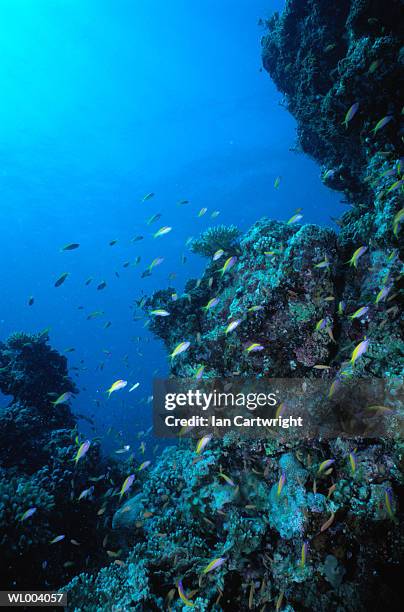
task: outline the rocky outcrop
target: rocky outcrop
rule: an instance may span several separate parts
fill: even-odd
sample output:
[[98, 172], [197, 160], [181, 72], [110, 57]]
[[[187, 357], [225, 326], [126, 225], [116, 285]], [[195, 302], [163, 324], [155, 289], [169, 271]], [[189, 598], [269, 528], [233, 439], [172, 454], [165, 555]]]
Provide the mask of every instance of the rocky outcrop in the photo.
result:
[[[321, 164], [323, 180], [327, 186], [344, 192], [348, 201], [354, 204], [354, 209], [344, 216], [340, 243], [372, 240], [373, 244], [398, 246], [392, 230], [394, 216], [402, 206], [402, 187], [393, 188], [403, 175], [402, 108], [402, 93], [400, 85], [403, 79], [404, 55], [402, 44], [402, 2], [398, 0], [346, 0], [333, 4], [325, 0], [287, 0], [284, 12], [280, 15], [276, 14], [268, 21], [268, 33], [263, 39], [263, 64], [280, 90], [285, 94], [285, 104], [298, 121], [298, 141], [301, 149]], [[351, 108], [354, 114], [351, 119], [347, 114]], [[379, 122], [386, 118], [386, 123], [381, 128]]]
[[[113, 462], [108, 462], [101, 456], [99, 442], [93, 441], [85, 456], [76, 462], [77, 452], [84, 439], [77, 429], [77, 420], [70, 409], [70, 402], [77, 389], [68, 374], [67, 359], [50, 347], [48, 337], [45, 333], [34, 335], [19, 333], [0, 343], [0, 389], [4, 394], [13, 396], [10, 403], [0, 410], [0, 539], [2, 554], [2, 583], [5, 588], [35, 589], [56, 587], [84, 568], [98, 568], [108, 557], [102, 547], [103, 538], [109, 531], [109, 521], [117, 505], [110, 488], [115, 479], [117, 487], [124, 477]], [[60, 403], [54, 403], [62, 394], [66, 394]], [[80, 495], [87, 490], [86, 494], [79, 500]]]

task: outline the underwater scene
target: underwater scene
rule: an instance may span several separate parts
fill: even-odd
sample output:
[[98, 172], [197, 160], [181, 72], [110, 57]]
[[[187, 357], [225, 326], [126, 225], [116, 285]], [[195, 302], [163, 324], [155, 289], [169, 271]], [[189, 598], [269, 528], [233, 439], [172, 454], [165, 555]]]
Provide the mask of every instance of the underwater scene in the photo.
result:
[[309, 612], [402, 610], [404, 533], [403, 292], [404, 151], [404, 0], [39, 0], [0, 0], [1, 161], [0, 458], [0, 607], [44, 607], [81, 612], [186, 612]]

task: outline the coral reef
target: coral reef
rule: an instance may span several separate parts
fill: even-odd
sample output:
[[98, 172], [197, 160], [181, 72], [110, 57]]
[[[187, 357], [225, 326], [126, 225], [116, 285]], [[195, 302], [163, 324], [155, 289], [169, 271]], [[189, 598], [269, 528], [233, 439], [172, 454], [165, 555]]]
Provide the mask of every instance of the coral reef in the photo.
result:
[[[264, 442], [247, 443], [230, 434], [222, 443], [212, 441], [200, 459], [186, 442], [182, 447], [166, 449], [155, 467], [138, 483], [130, 500], [124, 503], [114, 517], [113, 525], [126, 541], [130, 534], [137, 543], [96, 575], [86, 573], [75, 578], [67, 587], [71, 609], [93, 611], [108, 608], [143, 610], [184, 610], [184, 604], [178, 597], [176, 586], [180, 579], [196, 610], [232, 610], [261, 609], [266, 603], [272, 610], [282, 592], [291, 609], [323, 610], [328, 609], [380, 609], [385, 601], [393, 601], [400, 561], [399, 529], [382, 504], [386, 473], [380, 470], [382, 465], [394, 465], [388, 443], [363, 444], [358, 450], [358, 472], [353, 476], [347, 459], [349, 446], [341, 441], [333, 441], [329, 450], [337, 460], [334, 474], [318, 476], [319, 463], [324, 459], [324, 445], [319, 444], [308, 452], [303, 446], [292, 451], [282, 446], [265, 447]], [[213, 573], [204, 574], [203, 570], [214, 558], [225, 558], [225, 563]], [[286, 484], [280, 496], [276, 493], [279, 476], [283, 469], [286, 474]], [[300, 562], [302, 545], [309, 540], [307, 560], [303, 566]], [[223, 480], [218, 473], [224, 473], [231, 477], [234, 487]], [[388, 480], [399, 478], [394, 468]], [[328, 494], [333, 483], [337, 483], [333, 495]]]
[[205, 257], [212, 257], [217, 251], [222, 250], [228, 254], [232, 254], [237, 251], [238, 241], [240, 234], [240, 232], [236, 226], [232, 225], [228, 226], [222, 225], [210, 227], [205, 231], [203, 232], [199, 238], [195, 239], [191, 242], [191, 248], [192, 252], [199, 254]]
[[[102, 542], [109, 529], [109, 523], [117, 503], [111, 495], [111, 486], [115, 478], [117, 484], [123, 479], [120, 471], [112, 462], [108, 463], [101, 457], [99, 443], [94, 440], [84, 458], [75, 464], [74, 459], [83, 440], [78, 432], [76, 419], [67, 403], [51, 404], [64, 393], [78, 393], [68, 374], [66, 359], [49, 346], [47, 335], [14, 334], [5, 342], [0, 344], [0, 391], [14, 397], [8, 405], [0, 410], [0, 540], [2, 551], [2, 583], [4, 588], [45, 588], [56, 587], [82, 569], [100, 567], [105, 560], [106, 554], [102, 549]], [[82, 500], [78, 499], [82, 491], [92, 486], [91, 495]], [[62, 535], [63, 539], [52, 544], [51, 540]]]
[[[68, 403], [51, 404], [60, 394], [77, 392], [67, 373], [66, 360], [50, 348], [45, 337], [19, 334], [0, 345], [0, 389], [14, 400], [0, 413], [0, 530], [6, 583], [22, 588], [23, 568], [31, 564], [33, 585], [60, 586], [68, 581], [69, 609], [88, 612], [101, 610], [178, 611], [191, 607], [197, 611], [264, 610], [400, 610], [401, 568], [404, 547], [403, 512], [404, 499], [403, 442], [392, 415], [390, 437], [318, 440], [245, 440], [232, 431], [221, 440], [211, 439], [202, 452], [196, 452], [194, 442], [184, 439], [165, 449], [156, 464], [140, 471], [130, 458], [121, 468], [102, 459], [97, 442], [93, 440], [84, 460], [76, 465], [73, 460], [81, 440]], [[403, 189], [399, 86], [402, 64], [399, 1], [346, 0], [336, 6], [325, 0], [287, 0], [283, 14], [270, 18], [263, 42], [263, 63], [281, 91], [292, 114], [297, 118], [299, 146], [321, 164], [324, 184], [343, 193], [353, 208], [339, 220], [340, 230], [261, 219], [242, 237], [234, 226], [209, 228], [190, 248], [209, 260], [201, 278], [189, 280], [183, 294], [173, 299], [174, 288], [158, 291], [140, 303], [145, 312], [164, 308], [170, 315], [150, 319], [150, 328], [172, 354], [180, 342], [189, 342], [189, 349], [171, 359], [169, 375], [184, 378], [244, 377], [313, 378], [336, 384], [345, 379], [381, 378], [395, 385], [402, 374], [403, 352], [400, 300], [402, 266], [399, 245]], [[118, 495], [124, 476], [137, 472], [128, 495]], [[91, 491], [82, 503], [78, 498], [89, 486]], [[24, 513], [33, 506], [37, 511], [25, 520]], [[65, 539], [50, 544], [60, 534]]]
[[[400, 131], [401, 101], [398, 88], [403, 60], [398, 1], [343, 0], [337, 6], [324, 0], [287, 0], [284, 12], [268, 20], [268, 33], [263, 39], [263, 61], [297, 120], [300, 147], [321, 164], [324, 184], [343, 193], [353, 208], [339, 220], [340, 232], [309, 225], [285, 224], [262, 218], [230, 249], [211, 229], [195, 242], [194, 251], [211, 258], [201, 279], [188, 281], [184, 294], [173, 300], [174, 289], [161, 290], [142, 302], [143, 310], [165, 308], [171, 316], [153, 318], [149, 325], [171, 354], [179, 342], [190, 342], [188, 350], [170, 361], [170, 376], [192, 378], [202, 371], [202, 377], [316, 377], [336, 384], [343, 380], [376, 377], [395, 383], [402, 374], [403, 352], [400, 303], [402, 264], [399, 247], [403, 186], [402, 135]], [[279, 440], [243, 440], [233, 432], [220, 441], [212, 439], [201, 455], [195, 452], [191, 442], [182, 440], [176, 448], [167, 448], [154, 468], [136, 484], [131, 498], [116, 513], [112, 524], [116, 532], [133, 536], [137, 544], [97, 575], [81, 574], [67, 587], [74, 610], [98, 610], [100, 605], [135, 610], [247, 610], [360, 610], [401, 609], [400, 564], [403, 558], [403, 443], [392, 419], [391, 437], [319, 440], [286, 443]], [[234, 258], [227, 270], [222, 259], [211, 260], [219, 248]], [[205, 571], [214, 558], [222, 559], [214, 571]], [[331, 457], [331, 468], [324, 471], [319, 466]], [[363, 349], [360, 359], [353, 358], [356, 346]], [[254, 342], [261, 350], [248, 351]], [[279, 478], [285, 483], [279, 494]]]
[[[322, 179], [327, 186], [345, 193], [347, 200], [354, 205], [353, 209], [344, 215], [340, 243], [372, 240], [373, 244], [398, 243], [392, 235], [392, 223], [394, 216], [402, 206], [402, 188], [394, 188], [404, 171], [400, 160], [403, 155], [402, 130], [402, 98], [400, 88], [404, 61], [401, 22], [402, 2], [398, 0], [343, 0], [335, 6], [326, 0], [287, 0], [283, 13], [274, 15], [267, 23], [269, 33], [263, 37], [263, 64], [280, 90], [285, 94], [285, 104], [298, 121], [298, 140], [300, 147], [322, 165]], [[391, 118], [381, 127], [376, 127], [385, 116]], [[353, 107], [353, 116], [346, 121], [347, 113]]]
[[[403, 494], [402, 459], [403, 446], [397, 431], [390, 439], [321, 440], [289, 442], [245, 441], [232, 432], [222, 441], [211, 441], [201, 456], [192, 447], [193, 443], [183, 440], [177, 448], [167, 448], [154, 468], [135, 485], [132, 498], [117, 511], [112, 524], [117, 533], [130, 534], [137, 544], [123, 552], [118, 561], [96, 575], [82, 574], [67, 587], [74, 609], [98, 610], [98, 604], [141, 610], [178, 609], [185, 607], [176, 588], [180, 579], [196, 610], [219, 610], [272, 609], [281, 601], [285, 610], [380, 609], [387, 600], [392, 608], [399, 592], [397, 580], [404, 543], [401, 515]], [[398, 256], [389, 257], [382, 248], [366, 252], [351, 266], [343, 261], [336, 232], [312, 225], [290, 225], [262, 218], [241, 238], [236, 262], [230, 270], [221, 274], [222, 262], [210, 260], [201, 279], [188, 281], [184, 294], [172, 301], [173, 288], [158, 292], [141, 303], [145, 311], [164, 307], [171, 316], [151, 318], [150, 329], [164, 341], [169, 354], [180, 341], [191, 342], [188, 350], [171, 361], [171, 376], [191, 378], [204, 365], [203, 377], [307, 377], [333, 381], [374, 376], [393, 379], [401, 374], [403, 345], [397, 327], [399, 317], [398, 296], [392, 287], [388, 302], [375, 300], [383, 277], [397, 278], [401, 266]], [[371, 339], [368, 351], [354, 366], [349, 361], [354, 347], [367, 335]], [[205, 576], [202, 571], [213, 558], [227, 559], [219, 569]], [[320, 463], [331, 456], [335, 462], [331, 471], [319, 472]], [[256, 353], [244, 350], [254, 341], [263, 349]], [[284, 474], [286, 483], [280, 496], [277, 491], [280, 475]], [[307, 562], [300, 564], [301, 550], [307, 541]], [[355, 448], [356, 465], [353, 471], [349, 457]], [[367, 309], [362, 316], [353, 316], [360, 306]], [[385, 493], [391, 490], [390, 513]], [[218, 298], [212, 308], [205, 307], [213, 297]], [[229, 323], [237, 321], [237, 328], [228, 332]], [[227, 474], [234, 486], [225, 481], [219, 474]], [[135, 578], [143, 586], [135, 589]]]

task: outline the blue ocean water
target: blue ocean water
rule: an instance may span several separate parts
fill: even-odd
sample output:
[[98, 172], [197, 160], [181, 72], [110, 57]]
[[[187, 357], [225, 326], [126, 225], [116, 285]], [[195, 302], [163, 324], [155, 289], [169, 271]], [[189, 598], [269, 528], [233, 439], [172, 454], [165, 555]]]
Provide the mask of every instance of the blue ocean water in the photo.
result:
[[[135, 300], [169, 284], [181, 292], [187, 279], [200, 275], [204, 260], [190, 253], [185, 241], [215, 223], [236, 224], [243, 231], [263, 215], [282, 220], [289, 218], [297, 207], [303, 207], [304, 221], [327, 225], [344, 210], [339, 197], [321, 185], [319, 166], [291, 150], [295, 143], [295, 124], [266, 73], [260, 71], [260, 38], [264, 33], [257, 21], [282, 8], [283, 2], [262, 0], [206, 0], [202, 2], [139, 0], [63, 2], [4, 0], [0, 6], [1, 27], [0, 172], [2, 241], [0, 339], [15, 331], [36, 332], [49, 327], [51, 344], [61, 352], [74, 347], [67, 355], [81, 393], [73, 403], [73, 410], [93, 416], [101, 434], [110, 424], [127, 438], [150, 425], [151, 381], [154, 373], [165, 375], [167, 359], [164, 349], [144, 327], [145, 318], [133, 322]], [[107, 402], [105, 390], [119, 377], [141, 385], [131, 394], [115, 394]], [[156, 256], [165, 260], [148, 278], [140, 275]], [[151, 234], [164, 224], [172, 227], [170, 234], [154, 239]], [[71, 274], [63, 285], [55, 289], [54, 282], [64, 271]], [[80, 249], [60, 253], [63, 244], [80, 242]], [[148, 227], [147, 219], [160, 212], [160, 220]], [[92, 311], [104, 311], [102, 318], [86, 319]], [[123, 264], [139, 258], [141, 263], [124, 268]], [[156, 194], [145, 203], [141, 200], [148, 191]], [[273, 188], [276, 176], [282, 177], [279, 189]], [[102, 291], [95, 288], [103, 280], [108, 284]], [[139, 242], [130, 242], [136, 234], [145, 237]], [[205, 215], [197, 217], [202, 207], [209, 209]], [[217, 218], [211, 219], [212, 211], [221, 211]], [[190, 203], [179, 207], [178, 201], [185, 199]], [[176, 273], [176, 280], [167, 280], [170, 273]], [[35, 300], [31, 307], [27, 303], [31, 294]]]

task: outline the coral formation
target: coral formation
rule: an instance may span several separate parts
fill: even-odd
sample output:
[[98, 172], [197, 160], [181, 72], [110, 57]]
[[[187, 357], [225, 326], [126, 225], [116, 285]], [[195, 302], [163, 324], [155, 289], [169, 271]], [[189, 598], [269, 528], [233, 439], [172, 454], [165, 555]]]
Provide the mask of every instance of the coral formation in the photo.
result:
[[[2, 585], [11, 588], [47, 588], [59, 585], [82, 568], [98, 568], [106, 558], [102, 547], [102, 540], [109, 530], [109, 521], [117, 503], [110, 495], [103, 498], [115, 478], [117, 483], [123, 478], [121, 472], [112, 462], [108, 463], [101, 457], [99, 444], [94, 439], [85, 458], [76, 465], [74, 459], [82, 439], [78, 432], [76, 419], [67, 403], [51, 404], [63, 393], [78, 393], [68, 374], [66, 359], [49, 346], [47, 334], [15, 334], [0, 346], [0, 391], [13, 397], [9, 405], [0, 409], [0, 539], [2, 550]], [[84, 500], [77, 500], [81, 492], [93, 485], [93, 494]], [[52, 545], [51, 540], [60, 535], [65, 537]], [[24, 518], [24, 513], [33, 509], [33, 513]], [[97, 515], [100, 505], [103, 511]]]
[[[322, 179], [327, 186], [345, 193], [348, 202], [355, 206], [343, 216], [340, 244], [372, 240], [375, 245], [398, 244], [392, 233], [392, 223], [394, 216], [402, 206], [402, 188], [394, 188], [395, 183], [401, 180], [403, 169], [400, 160], [403, 154], [402, 137], [402, 99], [400, 87], [404, 62], [401, 21], [402, 3], [398, 0], [343, 0], [335, 6], [326, 0], [288, 0], [282, 15], [276, 14], [267, 22], [268, 34], [263, 37], [263, 65], [285, 97], [285, 104], [298, 121], [298, 139], [300, 147], [322, 165]], [[376, 127], [385, 116], [391, 118], [381, 127]], [[347, 113], [353, 106], [356, 110], [346, 122]]]
[[[399, 330], [401, 261], [398, 246], [402, 202], [399, 79], [402, 62], [399, 22], [400, 2], [391, 1], [387, 12], [382, 1], [346, 0], [335, 6], [324, 0], [288, 0], [283, 14], [271, 17], [263, 44], [263, 63], [286, 98], [287, 106], [297, 119], [300, 146], [321, 164], [324, 184], [343, 192], [353, 208], [339, 220], [340, 232], [309, 225], [284, 224], [263, 218], [240, 239], [231, 270], [224, 270], [220, 261], [210, 261], [201, 279], [188, 281], [183, 295], [172, 301], [173, 289], [159, 291], [143, 302], [144, 309], [166, 308], [172, 316], [152, 319], [150, 329], [163, 340], [169, 354], [182, 340], [190, 343], [188, 350], [171, 361], [171, 376], [194, 377], [203, 365], [203, 378], [232, 376], [320, 378], [336, 384], [345, 378], [379, 377], [391, 381], [402, 375], [403, 345]], [[124, 565], [107, 567], [97, 576], [81, 575], [68, 587], [73, 603], [80, 610], [83, 594], [94, 611], [101, 596], [118, 607], [140, 610], [161, 609], [163, 599], [168, 610], [184, 610], [178, 587], [179, 581], [195, 610], [285, 609], [290, 610], [378, 610], [387, 605], [396, 610], [400, 592], [399, 575], [404, 543], [402, 512], [403, 497], [402, 442], [393, 425], [390, 438], [349, 440], [341, 438], [292, 443], [241, 440], [234, 432], [220, 442], [212, 440], [201, 456], [194, 452], [190, 442], [182, 441], [178, 448], [168, 448], [128, 502], [115, 514], [113, 525], [118, 532], [135, 534], [136, 544], [124, 558]], [[225, 246], [218, 241], [209, 248], [203, 238], [196, 251], [208, 257]], [[225, 559], [213, 573], [203, 571], [213, 558]], [[320, 465], [332, 456], [331, 468], [322, 472]], [[142, 589], [133, 589], [134, 575], [141, 581]], [[251, 352], [246, 349], [254, 342], [263, 350]], [[279, 478], [285, 479], [279, 495]], [[219, 476], [225, 473], [234, 485]]]
[[228, 254], [232, 254], [237, 251], [238, 241], [240, 234], [240, 232], [236, 226], [232, 225], [228, 226], [222, 225], [210, 227], [205, 231], [203, 232], [199, 238], [195, 239], [191, 242], [191, 248], [192, 252], [199, 254], [205, 257], [212, 257], [217, 251], [222, 250]]

